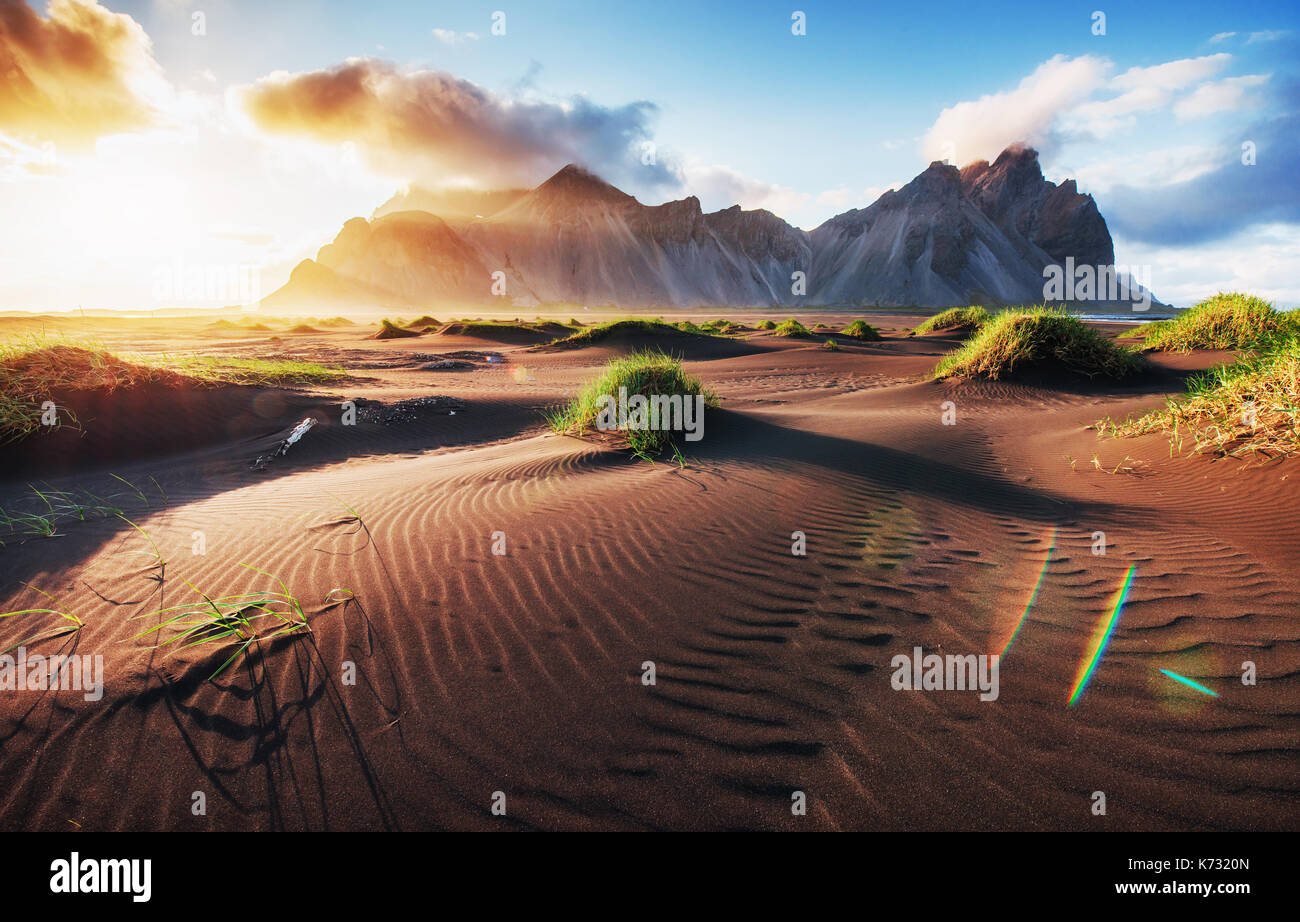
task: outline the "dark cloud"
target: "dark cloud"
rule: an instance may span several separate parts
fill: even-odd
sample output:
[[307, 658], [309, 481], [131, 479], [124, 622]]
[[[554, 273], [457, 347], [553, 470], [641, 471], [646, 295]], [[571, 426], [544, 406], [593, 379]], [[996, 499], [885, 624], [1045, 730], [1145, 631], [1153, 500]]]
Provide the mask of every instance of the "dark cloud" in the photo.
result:
[[[1222, 167], [1188, 180], [1147, 190], [1118, 186], [1099, 199], [1111, 230], [1127, 239], [1163, 245], [1197, 244], [1223, 238], [1250, 226], [1268, 222], [1300, 223], [1300, 86], [1291, 85], [1282, 94], [1290, 103], [1285, 114], [1256, 124], [1242, 132], [1239, 139], [1224, 143]], [[1242, 143], [1255, 144], [1255, 164], [1242, 164]]]
[[501, 97], [469, 81], [438, 71], [403, 72], [387, 62], [358, 58], [328, 70], [294, 74], [276, 73], [238, 91], [244, 109], [256, 125], [266, 132], [332, 143], [352, 142], [375, 169], [430, 187], [468, 179], [487, 187], [535, 183], [568, 162], [578, 162], [612, 181], [626, 181], [644, 186], [672, 185], [677, 177], [660, 162], [642, 163], [643, 145], [651, 140], [651, 123], [658, 110], [652, 103], [641, 101], [610, 109], [578, 96], [563, 103]]

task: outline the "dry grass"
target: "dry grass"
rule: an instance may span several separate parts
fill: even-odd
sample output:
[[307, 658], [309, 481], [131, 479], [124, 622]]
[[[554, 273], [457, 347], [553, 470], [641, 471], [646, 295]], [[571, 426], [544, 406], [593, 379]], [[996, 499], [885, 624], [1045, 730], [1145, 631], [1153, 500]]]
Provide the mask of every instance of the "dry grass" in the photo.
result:
[[1278, 346], [1275, 350], [1210, 370], [1190, 380], [1187, 395], [1169, 400], [1165, 409], [1121, 422], [1105, 419], [1096, 424], [1101, 432], [1119, 436], [1135, 436], [1155, 432], [1169, 433], [1172, 451], [1203, 452], [1219, 456], [1269, 460], [1292, 455], [1300, 446], [1300, 339], [1292, 339]]
[[[41, 428], [41, 405], [69, 392], [89, 391], [110, 392], [150, 385], [166, 387], [208, 387], [228, 384], [270, 386], [330, 382], [346, 377], [344, 369], [310, 362], [209, 355], [118, 355], [91, 340], [82, 341], [38, 336], [31, 336], [0, 344], [0, 444], [20, 439]], [[76, 421], [66, 409], [60, 407], [59, 418], [75, 425]]]

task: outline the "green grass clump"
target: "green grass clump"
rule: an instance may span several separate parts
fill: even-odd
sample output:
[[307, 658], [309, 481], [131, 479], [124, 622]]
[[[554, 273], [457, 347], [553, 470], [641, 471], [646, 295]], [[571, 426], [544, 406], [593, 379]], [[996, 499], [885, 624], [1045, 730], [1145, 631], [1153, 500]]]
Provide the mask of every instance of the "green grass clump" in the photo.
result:
[[192, 379], [212, 385], [229, 384], [270, 387], [297, 384], [320, 384], [334, 382], [347, 377], [347, 371], [341, 367], [314, 362], [288, 359], [271, 359], [231, 356], [184, 354], [142, 358], [146, 362], [155, 362], [162, 368], [173, 370]]
[[[679, 359], [660, 350], [645, 350], [610, 360], [605, 366], [600, 376], [563, 407], [547, 413], [545, 417], [551, 429], [557, 433], [581, 435], [596, 426], [605, 394], [617, 399], [621, 388], [629, 395], [694, 397], [702, 394], [706, 408], [719, 405], [716, 394], [695, 377], [685, 374]], [[672, 444], [673, 433], [670, 429], [624, 429], [630, 448], [639, 458], [650, 459]]]
[[1157, 320], [1139, 324], [1117, 335], [1117, 339], [1144, 339], [1172, 321], [1167, 320]]
[[1198, 349], [1264, 349], [1300, 333], [1300, 315], [1280, 312], [1270, 303], [1260, 298], [1240, 293], [1218, 293], [1174, 319], [1154, 324], [1144, 333], [1143, 348], [1153, 350], [1187, 352]]
[[924, 335], [932, 332], [947, 331], [974, 331], [980, 329], [991, 320], [990, 314], [983, 307], [970, 306], [959, 308], [951, 308], [931, 317], [915, 328], [910, 335]]
[[861, 341], [879, 341], [883, 339], [882, 335], [878, 329], [862, 320], [858, 319], [851, 322], [842, 332], [842, 334]]
[[385, 318], [381, 321], [380, 328], [377, 332], [371, 335], [370, 339], [381, 340], [415, 337], [421, 335], [421, 331], [407, 329], [400, 318], [395, 322]]
[[822, 347], [828, 351], [840, 351], [840, 348], [835, 339], [831, 338], [825, 341]]
[[[347, 377], [343, 368], [302, 361], [191, 354], [118, 355], [95, 342], [32, 336], [0, 344], [0, 445], [23, 438], [41, 428], [41, 405], [46, 401], [58, 402], [56, 396], [77, 391], [110, 391], [153, 385], [175, 388], [217, 386], [227, 384], [270, 386], [323, 383]], [[75, 423], [70, 412], [60, 406], [57, 416]]]
[[422, 330], [425, 327], [430, 326], [437, 327], [441, 323], [435, 318], [426, 314], [404, 325], [409, 329], [414, 329], [418, 328]]
[[[187, 583], [200, 598], [191, 602], [158, 610], [136, 618], [161, 618], [161, 622], [136, 636], [169, 635], [155, 646], [179, 650], [207, 644], [220, 646], [235, 645], [235, 651], [208, 677], [213, 680], [255, 644], [292, 634], [312, 632], [302, 604], [290, 591], [283, 581], [260, 569], [247, 564], [239, 565], [277, 580], [281, 591], [268, 590], [215, 597], [206, 594]], [[323, 604], [334, 605], [347, 601], [352, 595], [349, 590], [335, 589], [326, 596]]]
[[685, 321], [692, 329], [668, 324], [659, 319], [629, 318], [596, 324], [579, 330], [569, 336], [558, 338], [546, 345], [546, 347], [569, 348], [578, 348], [594, 344], [617, 334], [629, 333], [636, 334], [675, 334], [683, 332], [699, 335], [712, 335]]
[[790, 318], [777, 325], [773, 329], [774, 336], [789, 337], [795, 337], [799, 338], [808, 337], [812, 335], [811, 331], [794, 318]]
[[1088, 377], [1122, 378], [1138, 371], [1146, 363], [1141, 356], [1107, 339], [1075, 317], [1057, 309], [1035, 308], [1005, 312], [993, 319], [958, 349], [940, 361], [932, 374], [935, 379], [951, 377], [980, 377], [995, 380], [1025, 370], [1065, 371]]
[[1098, 422], [1099, 431], [1118, 436], [1133, 436], [1162, 431], [1170, 435], [1171, 450], [1213, 453], [1222, 457], [1253, 457], [1265, 460], [1288, 456], [1300, 449], [1300, 337], [1276, 343], [1270, 351], [1205, 371], [1189, 380], [1187, 395], [1168, 400], [1166, 408], [1121, 423], [1108, 419]]
[[756, 324], [756, 329], [766, 331], [776, 329], [776, 323], [769, 319], [764, 319]]

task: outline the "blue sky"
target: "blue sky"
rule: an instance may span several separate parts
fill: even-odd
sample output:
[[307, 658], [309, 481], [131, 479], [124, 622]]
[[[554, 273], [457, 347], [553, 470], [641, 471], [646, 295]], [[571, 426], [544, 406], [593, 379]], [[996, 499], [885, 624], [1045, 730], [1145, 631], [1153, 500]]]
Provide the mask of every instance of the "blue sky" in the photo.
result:
[[[1097, 198], [1117, 240], [1117, 262], [1151, 265], [1156, 296], [1181, 304], [1221, 287], [1248, 287], [1289, 304], [1300, 302], [1294, 259], [1300, 258], [1300, 182], [1295, 115], [1300, 105], [1300, 14], [1295, 3], [963, 3], [579, 2], [479, 3], [187, 0], [105, 0], [106, 9], [130, 16], [147, 37], [169, 125], [130, 145], [118, 135], [95, 144], [103, 176], [129, 158], [175, 172], [170, 198], [184, 197], [191, 222], [227, 229], [221, 239], [262, 249], [271, 280], [329, 238], [346, 217], [367, 213], [405, 182], [536, 183], [569, 151], [647, 203], [698, 193], [706, 207], [766, 207], [806, 229], [849, 207], [862, 207], [944, 154], [960, 164], [1018, 139], [1037, 144], [1049, 179], [1075, 178]], [[353, 57], [376, 60], [394, 97], [428, 90], [403, 82], [414, 72], [442, 72], [485, 96], [492, 120], [520, 102], [533, 105], [536, 117], [508, 129], [538, 149], [475, 177], [470, 156], [424, 158], [412, 139], [400, 156], [370, 133], [343, 145], [343, 124], [318, 127], [265, 114], [251, 126], [237, 116], [241, 88], [262, 88], [301, 74], [328, 73]], [[49, 291], [50, 273], [0, 290], [0, 308]], [[17, 180], [0, 184], [0, 207], [30, 207], [40, 195]], [[575, 139], [560, 151], [535, 136], [558, 127]], [[655, 144], [654, 170], [636, 160], [646, 140]], [[1239, 163], [1244, 141], [1257, 144], [1257, 164]], [[806, 35], [791, 34], [793, 10], [806, 13]], [[505, 35], [492, 35], [494, 11], [505, 12]], [[1105, 12], [1105, 35], [1094, 35], [1093, 10]], [[329, 181], [331, 196], [309, 179], [312, 167]], [[322, 158], [294, 169], [284, 166], [294, 155]], [[256, 151], [245, 165], [231, 159], [238, 149]], [[177, 259], [200, 259], [198, 241]], [[192, 34], [196, 12], [204, 15], [203, 35]], [[46, 17], [45, 0], [28, 5]], [[281, 215], [258, 214], [259, 202]]]

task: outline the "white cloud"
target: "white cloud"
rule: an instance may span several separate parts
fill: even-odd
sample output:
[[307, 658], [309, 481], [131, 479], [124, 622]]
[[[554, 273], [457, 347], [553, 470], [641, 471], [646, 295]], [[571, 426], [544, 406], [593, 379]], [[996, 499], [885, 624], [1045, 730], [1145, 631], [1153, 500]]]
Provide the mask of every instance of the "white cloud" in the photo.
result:
[[1132, 90], [1144, 88], [1172, 91], [1188, 87], [1194, 83], [1207, 79], [1217, 73], [1233, 59], [1226, 51], [1214, 54], [1197, 58], [1186, 58], [1148, 67], [1134, 67], [1114, 78], [1111, 82], [1112, 87], [1121, 90]]
[[1300, 306], [1300, 287], [1293, 269], [1300, 261], [1300, 240], [1293, 225], [1276, 224], [1259, 226], [1220, 241], [1192, 247], [1147, 246], [1115, 237], [1116, 260], [1128, 265], [1151, 265], [1151, 286], [1157, 297], [1178, 307], [1189, 307], [1220, 290], [1248, 291], [1288, 308]]
[[707, 165], [696, 162], [686, 162], [679, 170], [684, 191], [699, 196], [703, 210], [710, 211], [739, 204], [746, 209], [766, 209], [788, 219], [789, 215], [807, 205], [813, 198], [810, 194], [799, 192], [792, 188], [764, 182], [747, 177], [732, 168], [722, 165]]
[[1221, 43], [1236, 36], [1238, 34], [1234, 31], [1217, 33], [1208, 40], [1213, 44]]
[[433, 36], [445, 45], [454, 45], [461, 44], [467, 41], [476, 41], [481, 37], [475, 32], [458, 32], [454, 30], [448, 30], [440, 28], [434, 28], [432, 31]]
[[1261, 86], [1268, 82], [1270, 74], [1235, 77], [1201, 85], [1194, 92], [1180, 100], [1174, 107], [1174, 113], [1181, 120], [1200, 118], [1219, 112], [1253, 108], [1260, 101], [1247, 92], [1253, 88]]
[[945, 159], [958, 164], [964, 164], [980, 159], [992, 160], [1011, 143], [1025, 142], [1042, 150], [1052, 146], [1052, 131], [1059, 115], [1069, 107], [1081, 103], [1104, 85], [1110, 62], [1091, 56], [1073, 58], [1057, 55], [1042, 64], [1013, 90], [985, 95], [974, 101], [962, 102], [943, 110], [923, 141], [922, 150], [927, 161]]
[[1253, 44], [1274, 41], [1288, 37], [1293, 33], [1289, 30], [1268, 30], [1253, 32], [1249, 34], [1246, 44]]
[[1219, 168], [1224, 160], [1223, 150], [1216, 145], [1194, 144], [1144, 151], [1113, 154], [1103, 161], [1092, 162], [1056, 175], [1057, 171], [1051, 171], [1055, 179], [1075, 178], [1080, 187], [1095, 194], [1104, 194], [1114, 187], [1148, 188], [1190, 180]]

